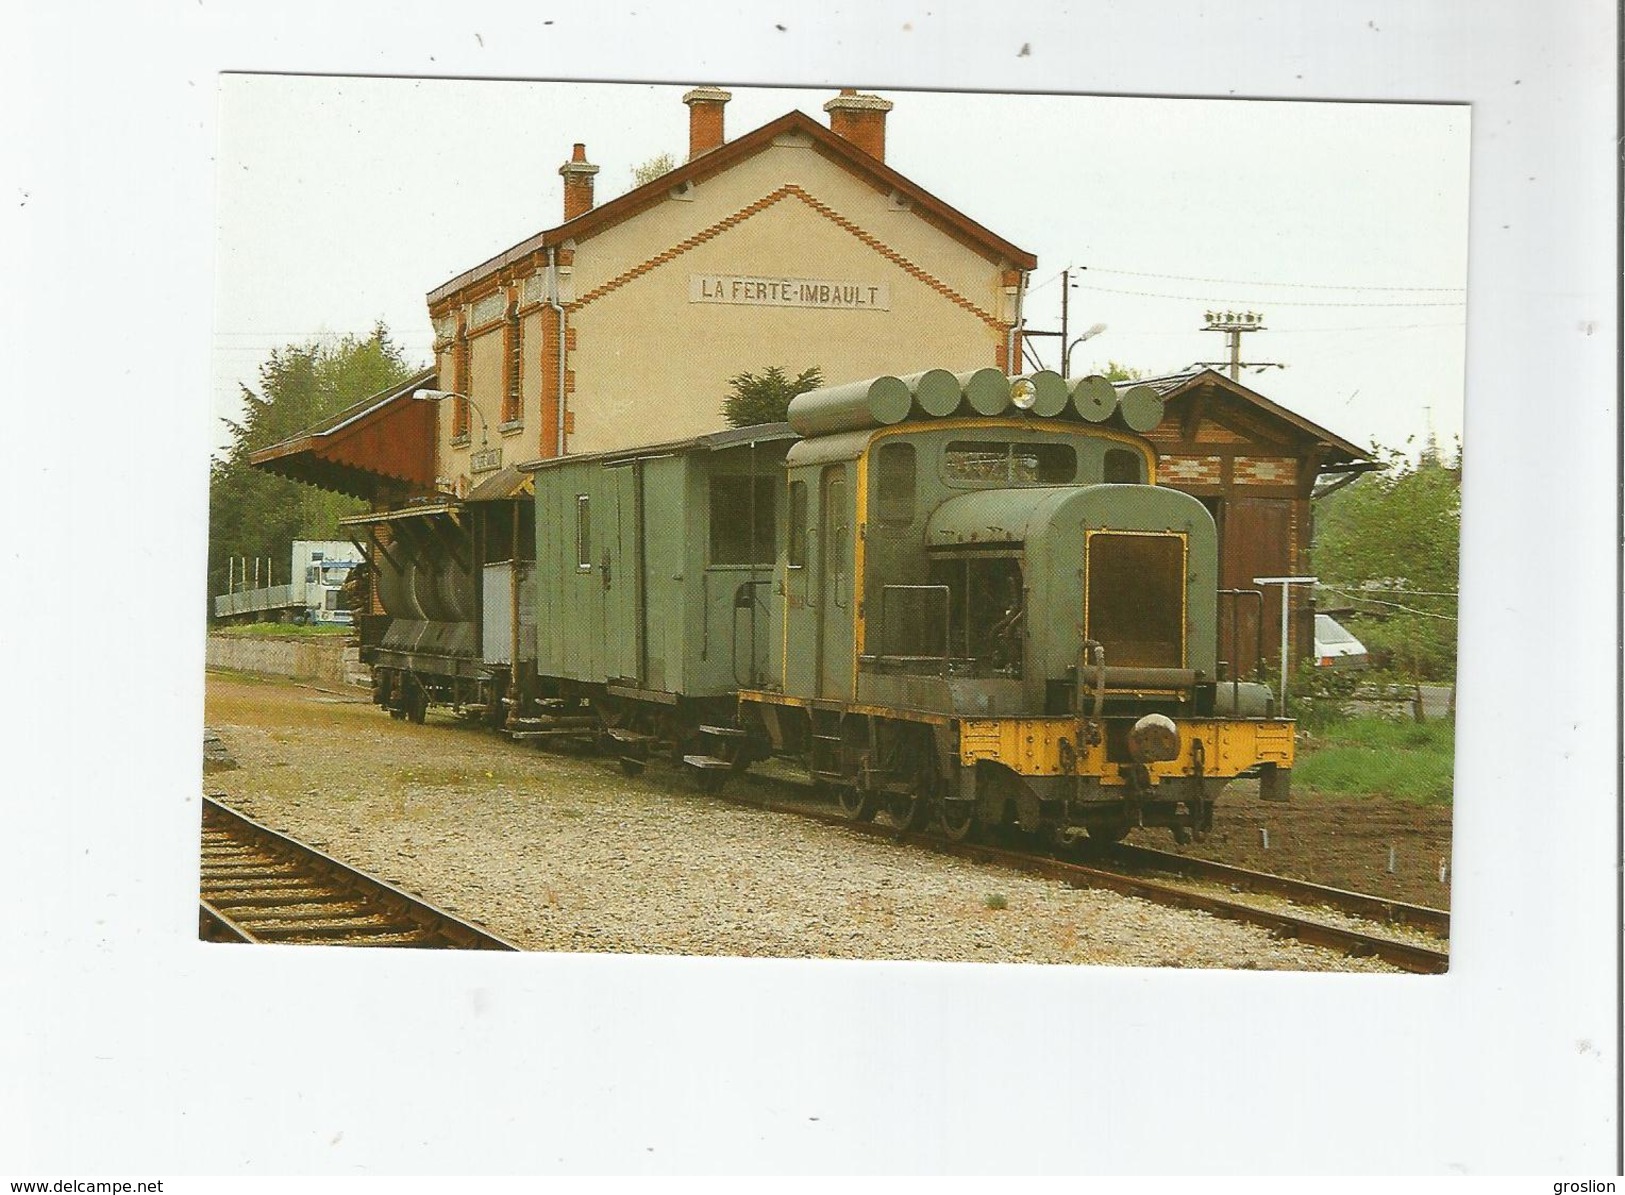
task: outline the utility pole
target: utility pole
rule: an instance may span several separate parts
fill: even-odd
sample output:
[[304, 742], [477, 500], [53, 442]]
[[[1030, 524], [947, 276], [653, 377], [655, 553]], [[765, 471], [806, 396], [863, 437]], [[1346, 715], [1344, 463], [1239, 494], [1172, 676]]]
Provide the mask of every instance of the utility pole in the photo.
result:
[[1280, 703], [1281, 715], [1285, 716], [1287, 712], [1288, 681], [1290, 661], [1290, 643], [1289, 630], [1290, 608], [1289, 597], [1292, 585], [1312, 585], [1318, 582], [1318, 577], [1306, 576], [1283, 576], [1279, 577], [1254, 577], [1253, 582], [1258, 585], [1281, 585], [1281, 616], [1280, 620], [1281, 642], [1281, 676]]
[[[1063, 379], [1070, 379], [1069, 363], [1071, 350], [1078, 344], [1107, 330], [1105, 323], [1095, 323], [1076, 338], [1070, 337], [1069, 294], [1071, 286], [1070, 280], [1071, 266], [1061, 270], [1062, 291], [1060, 325], [1060, 331], [1045, 331], [1022, 328], [1022, 337], [1024, 346], [1034, 337], [1059, 337], [1061, 348], [1060, 374]], [[1036, 368], [1043, 366], [1034, 353], [1028, 355]]]
[[1204, 362], [1198, 363], [1205, 367], [1225, 366], [1232, 381], [1238, 381], [1242, 368], [1285, 368], [1284, 364], [1271, 362], [1245, 362], [1241, 360], [1241, 337], [1243, 333], [1267, 330], [1263, 323], [1264, 314], [1255, 312], [1207, 311], [1205, 331], [1223, 332], [1228, 336], [1229, 362]]

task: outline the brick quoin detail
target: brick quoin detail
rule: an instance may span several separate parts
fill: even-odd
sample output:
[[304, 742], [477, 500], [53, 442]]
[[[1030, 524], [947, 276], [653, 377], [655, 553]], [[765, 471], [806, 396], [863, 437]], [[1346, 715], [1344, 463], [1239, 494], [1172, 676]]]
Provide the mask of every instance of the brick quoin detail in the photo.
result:
[[842, 216], [795, 184], [787, 184], [728, 217], [677, 244], [671, 248], [591, 290], [568, 306], [568, 311], [577, 311], [661, 266], [665, 265], [787, 198], [793, 197], [856, 238], [916, 279], [994, 329], [1007, 333], [1009, 325], [982, 309], [851, 221]]

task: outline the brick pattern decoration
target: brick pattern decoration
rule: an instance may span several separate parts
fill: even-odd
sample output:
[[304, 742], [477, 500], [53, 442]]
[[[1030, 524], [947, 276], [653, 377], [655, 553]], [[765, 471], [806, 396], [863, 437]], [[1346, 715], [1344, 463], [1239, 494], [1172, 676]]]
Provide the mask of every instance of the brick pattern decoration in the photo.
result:
[[787, 184], [748, 206], [591, 290], [567, 306], [570, 311], [577, 311], [681, 256], [786, 199], [794, 198], [857, 239], [931, 289], [997, 331], [1008, 331], [1008, 325], [893, 249], [795, 184]]
[[1233, 463], [1233, 482], [1238, 485], [1293, 485], [1297, 476], [1297, 462], [1290, 458], [1269, 458], [1236, 456]]
[[1222, 484], [1222, 459], [1216, 456], [1195, 457], [1181, 456], [1163, 456], [1158, 463], [1158, 481], [1163, 484], [1211, 485], [1216, 486]]

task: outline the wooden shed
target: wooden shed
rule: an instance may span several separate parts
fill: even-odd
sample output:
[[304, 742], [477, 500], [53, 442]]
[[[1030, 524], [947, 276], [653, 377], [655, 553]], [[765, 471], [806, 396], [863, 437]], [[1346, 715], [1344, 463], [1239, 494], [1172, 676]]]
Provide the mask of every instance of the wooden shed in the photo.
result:
[[[1150, 385], [1165, 399], [1166, 417], [1148, 436], [1159, 454], [1158, 481], [1199, 498], [1213, 515], [1219, 533], [1221, 590], [1268, 591], [1259, 598], [1230, 595], [1220, 599], [1219, 655], [1248, 673], [1258, 664], [1260, 642], [1266, 671], [1274, 676], [1280, 668], [1280, 589], [1255, 585], [1254, 578], [1307, 575], [1313, 531], [1311, 499], [1377, 467], [1370, 453], [1218, 372], [1203, 368], [1118, 385]], [[1313, 652], [1313, 595], [1309, 586], [1293, 586], [1289, 622], [1294, 656], [1301, 659]]]

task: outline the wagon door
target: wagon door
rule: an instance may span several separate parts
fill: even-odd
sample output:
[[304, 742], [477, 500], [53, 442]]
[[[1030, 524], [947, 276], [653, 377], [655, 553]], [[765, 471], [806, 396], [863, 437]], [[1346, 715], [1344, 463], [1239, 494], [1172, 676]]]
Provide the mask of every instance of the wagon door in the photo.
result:
[[640, 658], [643, 638], [639, 599], [642, 580], [640, 546], [642, 533], [639, 492], [642, 471], [630, 463], [605, 470], [608, 524], [604, 529], [599, 581], [603, 600], [603, 626], [604, 678], [641, 686], [644, 678]]
[[850, 697], [852, 681], [852, 576], [851, 513], [844, 465], [826, 466], [821, 479], [818, 551], [817, 674], [817, 695], [822, 698]]

